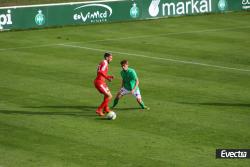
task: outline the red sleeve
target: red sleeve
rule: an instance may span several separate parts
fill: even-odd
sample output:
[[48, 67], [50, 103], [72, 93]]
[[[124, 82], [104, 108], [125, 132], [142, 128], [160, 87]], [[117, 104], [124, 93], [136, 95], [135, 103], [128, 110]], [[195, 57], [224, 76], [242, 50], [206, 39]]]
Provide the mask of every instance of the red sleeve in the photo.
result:
[[105, 61], [101, 62], [98, 68], [98, 75], [100, 75], [104, 77], [105, 79], [109, 79], [113, 77], [107, 75], [108, 68], [107, 70], [108, 66], [107, 62], [103, 62]]
[[111, 77], [107, 75], [104, 73], [104, 71], [99, 70], [98, 73], [98, 75], [102, 75], [105, 79], [109, 79]]

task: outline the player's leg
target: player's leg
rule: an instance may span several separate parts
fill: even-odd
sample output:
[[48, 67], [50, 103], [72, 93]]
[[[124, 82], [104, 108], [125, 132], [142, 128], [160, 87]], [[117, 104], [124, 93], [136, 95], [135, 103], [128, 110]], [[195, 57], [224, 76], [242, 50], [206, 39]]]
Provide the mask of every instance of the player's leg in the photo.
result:
[[104, 99], [100, 106], [98, 108], [96, 112], [98, 115], [102, 116], [104, 115], [103, 110], [104, 108], [108, 106], [109, 101], [112, 97], [112, 95], [107, 86], [105, 83], [99, 83], [95, 84], [95, 85], [98, 91], [104, 95]]
[[119, 91], [116, 96], [113, 102], [112, 108], [113, 108], [118, 104], [119, 100], [122, 96], [120, 92], [121, 91]]
[[112, 108], [114, 108], [118, 103], [121, 97], [129, 93], [129, 91], [127, 91], [124, 87], [120, 89], [115, 98], [113, 104]]
[[135, 96], [138, 103], [142, 109], [145, 109], [149, 110], [149, 107], [145, 106], [144, 101], [143, 103], [142, 99], [139, 88], [134, 92], [133, 96], [134, 95]]
[[138, 103], [142, 109], [146, 109], [149, 110], [149, 107], [145, 106], [145, 105], [141, 98], [136, 98], [136, 99]]
[[104, 96], [104, 105], [103, 103], [104, 107], [104, 112], [108, 113], [109, 111], [110, 113], [110, 110], [108, 106], [109, 101], [112, 99], [112, 95], [110, 91]]

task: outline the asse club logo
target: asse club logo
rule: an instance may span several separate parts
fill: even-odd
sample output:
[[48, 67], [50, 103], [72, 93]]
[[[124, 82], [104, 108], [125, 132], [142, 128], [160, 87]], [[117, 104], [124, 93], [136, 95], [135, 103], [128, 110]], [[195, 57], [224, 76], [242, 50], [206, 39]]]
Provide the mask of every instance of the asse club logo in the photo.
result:
[[38, 10], [38, 13], [35, 17], [35, 23], [40, 26], [44, 25], [45, 23], [45, 16], [42, 12], [42, 10]]
[[136, 2], [135, 4], [134, 2], [130, 10], [130, 16], [133, 18], [138, 18], [139, 16], [139, 12], [140, 12], [138, 7], [137, 6]]
[[219, 0], [218, 4], [218, 8], [220, 11], [224, 11], [227, 10], [228, 6], [227, 0]]

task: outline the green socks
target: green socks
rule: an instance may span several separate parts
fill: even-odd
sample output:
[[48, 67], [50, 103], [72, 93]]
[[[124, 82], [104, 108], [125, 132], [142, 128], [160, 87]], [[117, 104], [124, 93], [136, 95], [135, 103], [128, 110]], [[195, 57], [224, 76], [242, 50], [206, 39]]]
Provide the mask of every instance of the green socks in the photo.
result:
[[118, 104], [119, 100], [118, 98], [115, 98], [113, 104], [112, 108], [113, 108]]
[[141, 103], [138, 104], [140, 105], [142, 109], [145, 109], [145, 106], [142, 100]]
[[[115, 98], [113, 102], [113, 104], [112, 108], [113, 108], [118, 104], [119, 100], [118, 98]], [[141, 108], [144, 109], [145, 109], [145, 106], [143, 101], [139, 102], [141, 103], [138, 102]]]

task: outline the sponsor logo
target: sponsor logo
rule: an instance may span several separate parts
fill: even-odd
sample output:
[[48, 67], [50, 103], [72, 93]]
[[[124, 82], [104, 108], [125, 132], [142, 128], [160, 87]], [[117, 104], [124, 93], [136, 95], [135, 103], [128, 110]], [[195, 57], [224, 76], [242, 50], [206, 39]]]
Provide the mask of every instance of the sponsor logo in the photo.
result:
[[159, 8], [160, 0], [152, 0], [151, 5], [150, 3], [149, 10], [148, 11], [150, 16], [155, 17], [159, 14]]
[[0, 14], [0, 30], [4, 29], [3, 26], [8, 25], [12, 25], [11, 10], [7, 10], [7, 14]]
[[239, 159], [246, 158], [250, 158], [249, 152], [250, 154], [250, 149], [216, 149], [216, 158], [225, 158], [223, 159], [230, 158], [228, 159], [233, 158], [241, 158]]
[[131, 9], [130, 10], [130, 16], [133, 18], [135, 18], [139, 17], [139, 8], [138, 8], [136, 3], [133, 3], [133, 5]]
[[190, 0], [190, 1], [174, 3], [164, 3], [162, 9], [163, 7], [163, 16], [167, 15], [171, 15], [171, 12], [174, 15], [182, 15], [186, 14], [201, 13], [211, 12], [212, 11], [211, 4], [211, 0]]
[[152, 1], [149, 7], [149, 12], [150, 16], [155, 17], [159, 15], [160, 11], [161, 8], [162, 10], [162, 16], [177, 15], [181, 15], [199, 13], [205, 13], [212, 12], [212, 0], [192, 0], [182, 1], [166, 2], [162, 2], [161, 6], [160, 3], [161, 0], [152, 0]]
[[112, 9], [110, 6], [103, 4], [86, 4], [88, 5], [84, 5], [76, 8], [73, 10], [77, 12], [73, 15], [73, 19], [76, 21], [89, 22], [94, 23], [103, 22], [107, 22], [109, 17], [113, 16], [112, 15]]
[[250, 9], [250, 0], [242, 0], [242, 8], [245, 9]]
[[45, 16], [42, 12], [42, 10], [38, 10], [38, 13], [35, 17], [35, 23], [40, 26], [44, 25], [45, 23]]
[[218, 9], [221, 11], [225, 11], [227, 8], [228, 7], [227, 0], [219, 0], [218, 5]]

